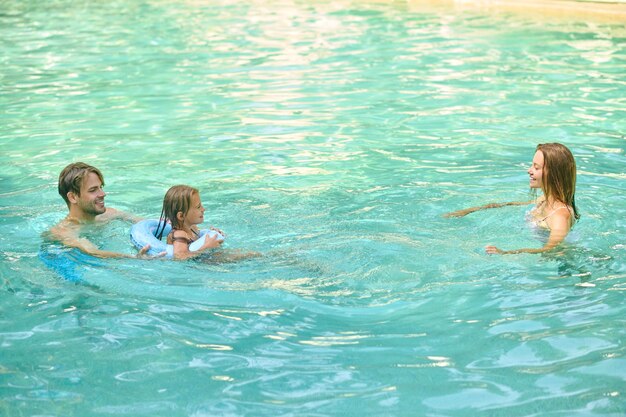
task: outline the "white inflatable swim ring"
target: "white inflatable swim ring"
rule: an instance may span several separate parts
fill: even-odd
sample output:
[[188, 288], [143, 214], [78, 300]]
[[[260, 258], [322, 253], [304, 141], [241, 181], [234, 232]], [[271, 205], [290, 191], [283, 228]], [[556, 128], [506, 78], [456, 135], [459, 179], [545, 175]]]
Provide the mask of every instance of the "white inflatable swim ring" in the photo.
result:
[[[147, 255], [155, 256], [165, 252], [165, 258], [173, 258], [173, 245], [169, 245], [162, 241], [157, 239], [156, 235], [159, 224], [159, 220], [155, 219], [145, 219], [133, 225], [130, 232], [130, 239], [134, 246], [139, 250], [149, 244], [151, 248], [147, 251]], [[222, 235], [214, 230], [202, 229], [199, 234], [199, 238], [190, 244], [189, 249], [192, 252], [200, 249], [204, 243], [206, 238], [217, 235], [219, 239], [225, 239]], [[171, 230], [171, 224], [166, 224], [162, 235], [167, 236]]]

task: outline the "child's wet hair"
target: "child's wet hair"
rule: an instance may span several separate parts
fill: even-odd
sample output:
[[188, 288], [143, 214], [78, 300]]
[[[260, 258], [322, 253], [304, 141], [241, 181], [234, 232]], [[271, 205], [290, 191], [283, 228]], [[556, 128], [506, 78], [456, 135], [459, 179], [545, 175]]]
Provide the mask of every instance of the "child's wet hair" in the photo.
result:
[[180, 211], [184, 217], [190, 208], [192, 195], [200, 193], [197, 189], [186, 185], [174, 185], [166, 193], [164, 197], [162, 210], [156, 232], [155, 234], [158, 239], [161, 239], [168, 220], [170, 221], [172, 229], [179, 229], [183, 226], [179, 222], [177, 215]]

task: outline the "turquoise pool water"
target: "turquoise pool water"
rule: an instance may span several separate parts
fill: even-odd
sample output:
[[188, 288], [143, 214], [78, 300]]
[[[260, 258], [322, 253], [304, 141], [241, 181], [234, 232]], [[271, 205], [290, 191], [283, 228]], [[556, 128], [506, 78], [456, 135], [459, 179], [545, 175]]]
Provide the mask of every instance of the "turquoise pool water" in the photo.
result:
[[[0, 8], [0, 146], [0, 345], [0, 416], [622, 416], [626, 414], [626, 337], [624, 292], [626, 288], [626, 139], [626, 31], [622, 24], [551, 21], [504, 13], [410, 6], [402, 2], [313, 1], [239, 2], [128, 1], [96, 2], [59, 0], [50, 2], [2, 1]], [[262, 258], [231, 264], [129, 260], [87, 261], [67, 255], [84, 282], [71, 283], [41, 261], [42, 233], [65, 215], [65, 205], [56, 192], [57, 173], [68, 163], [78, 159], [101, 167], [107, 183], [107, 204], [146, 217], [158, 216], [165, 189], [184, 182], [201, 189], [208, 222], [228, 232], [228, 247], [262, 251]], [[526, 170], [538, 142], [561, 141], [573, 149], [579, 168], [577, 200], [582, 216], [560, 254], [552, 255], [486, 256], [482, 248], [490, 242], [504, 248], [539, 247], [541, 242], [524, 221], [524, 206], [479, 213], [460, 219], [442, 219], [442, 213], [482, 203], [528, 199]], [[90, 238], [107, 248], [132, 253], [125, 222], [90, 231]]]

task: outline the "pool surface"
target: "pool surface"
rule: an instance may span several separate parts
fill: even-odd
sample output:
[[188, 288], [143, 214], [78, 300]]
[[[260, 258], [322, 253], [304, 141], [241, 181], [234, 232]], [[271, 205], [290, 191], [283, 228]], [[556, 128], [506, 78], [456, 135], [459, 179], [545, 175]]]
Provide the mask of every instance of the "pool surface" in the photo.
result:
[[[490, 416], [626, 416], [626, 61], [626, 30], [622, 22], [536, 18], [504, 10], [432, 7], [398, 1], [123, 1], [101, 2], [58, 0], [46, 2], [8, 0], [0, 5], [0, 228], [0, 416]], [[99, 166], [106, 178], [107, 205], [145, 217], [158, 217], [164, 192], [174, 184], [189, 184], [200, 189], [208, 223], [227, 232], [227, 250], [258, 250], [262, 257], [234, 263], [94, 259], [45, 242], [40, 235], [66, 215], [66, 206], [55, 190], [59, 171], [74, 160]], [[524, 220], [525, 207], [510, 207], [447, 220], [443, 213], [480, 204], [529, 199], [527, 169], [537, 144], [557, 141], [569, 146], [578, 164], [577, 204], [582, 217], [558, 252], [545, 255], [487, 256], [483, 248], [490, 243], [508, 249], [543, 245]], [[88, 230], [88, 237], [103, 248], [132, 253], [128, 222], [117, 221]]]

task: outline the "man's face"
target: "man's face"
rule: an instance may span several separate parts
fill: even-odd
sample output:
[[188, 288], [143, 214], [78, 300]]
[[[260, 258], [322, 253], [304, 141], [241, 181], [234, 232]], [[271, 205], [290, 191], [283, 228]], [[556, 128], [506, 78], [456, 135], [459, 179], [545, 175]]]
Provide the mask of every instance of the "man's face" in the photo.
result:
[[97, 174], [91, 172], [86, 176], [85, 176], [81, 185], [80, 196], [76, 196], [76, 202], [78, 206], [84, 213], [92, 215], [97, 215], [105, 213], [106, 209], [104, 201], [104, 198], [106, 194], [102, 188], [103, 186]]

